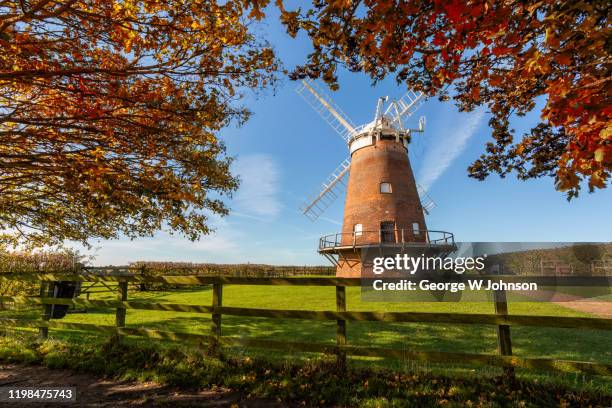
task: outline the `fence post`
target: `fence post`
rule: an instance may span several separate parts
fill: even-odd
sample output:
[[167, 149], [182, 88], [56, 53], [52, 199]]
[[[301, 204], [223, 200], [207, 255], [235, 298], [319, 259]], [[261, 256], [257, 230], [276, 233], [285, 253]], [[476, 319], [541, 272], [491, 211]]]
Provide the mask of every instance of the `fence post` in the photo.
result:
[[[512, 349], [510, 329], [510, 325], [497, 325], [497, 332], [499, 353], [503, 356], [512, 356]], [[508, 308], [506, 294], [506, 290], [498, 290], [494, 292], [494, 298], [495, 312], [497, 315], [508, 316]], [[510, 366], [506, 366], [504, 369], [505, 374], [510, 377], [514, 377], [514, 368]]]
[[[126, 314], [126, 307], [116, 307], [116, 319], [117, 335], [117, 339], [120, 339], [119, 329], [125, 326]], [[127, 301], [128, 295], [128, 281], [119, 281], [118, 284], [117, 300], [122, 301]]]
[[222, 314], [218, 312], [218, 308], [222, 307], [222, 297], [223, 287], [221, 282], [216, 282], [218, 283], [213, 283], [212, 304], [213, 311], [212, 315], [211, 336], [211, 340], [209, 346], [209, 355], [213, 355], [215, 356], [220, 354], [220, 340], [221, 334]]
[[[51, 317], [52, 305], [46, 304], [42, 304], [42, 311], [41, 320], [45, 321], [49, 321]], [[48, 288], [49, 283], [41, 279], [40, 284], [40, 292], [39, 292], [41, 300], [47, 296]], [[39, 327], [39, 337], [43, 339], [48, 338], [49, 327]]]
[[[336, 336], [337, 346], [340, 347], [345, 346], [347, 342], [346, 329], [346, 320], [342, 319], [337, 319], [337, 329]], [[338, 312], [346, 312], [346, 288], [343, 286], [336, 286], [336, 308]], [[344, 350], [338, 349], [337, 356], [337, 364], [339, 368], [344, 369], [346, 366], [346, 353]]]
[[140, 276], [142, 280], [139, 285], [139, 291], [141, 291], [142, 292], [147, 290], [146, 286], [145, 277], [145, 270], [146, 266], [144, 265], [142, 265], [140, 271]]

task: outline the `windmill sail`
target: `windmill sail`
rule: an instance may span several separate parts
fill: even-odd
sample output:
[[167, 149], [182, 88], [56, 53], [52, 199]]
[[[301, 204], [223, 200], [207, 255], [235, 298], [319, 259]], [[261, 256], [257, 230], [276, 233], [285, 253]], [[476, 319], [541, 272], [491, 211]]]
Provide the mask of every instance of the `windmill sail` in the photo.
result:
[[311, 221], [315, 221], [335, 200], [342, 192], [342, 190], [346, 185], [345, 178], [350, 168], [350, 159], [348, 158], [342, 162], [323, 184], [321, 191], [310, 200], [306, 202], [302, 208], [302, 213], [308, 217]]
[[417, 183], [417, 190], [423, 211], [426, 215], [429, 215], [430, 211], [434, 208], [435, 208], [436, 204], [426, 191], [421, 185]]
[[334, 103], [332, 99], [328, 96], [313, 83], [302, 80], [300, 86], [295, 90], [343, 139], [347, 143], [350, 136], [355, 130], [355, 125], [341, 109]]
[[396, 102], [397, 109], [394, 113], [393, 105], [389, 105], [385, 113], [385, 115], [391, 116], [393, 124], [401, 124], [402, 120], [413, 115], [424, 102], [425, 100], [425, 95], [421, 92], [415, 92], [411, 90]]
[[[391, 103], [382, 114], [387, 97], [379, 98], [376, 108], [375, 116], [373, 121], [357, 127], [339, 107], [320, 89], [314, 83], [303, 80], [295, 91], [344, 139], [353, 154], [352, 146], [358, 149], [368, 145], [356, 142], [366, 140], [363, 136], [379, 128], [383, 128], [401, 138], [403, 143], [407, 143], [411, 132], [424, 132], [424, 119], [419, 120], [419, 129], [409, 129], [404, 126], [403, 120], [411, 116], [425, 102], [425, 95], [421, 92], [409, 91], [400, 99]], [[346, 158], [322, 185], [321, 190], [302, 206], [301, 210], [311, 221], [315, 221], [343, 192], [343, 188], [346, 187], [346, 178], [351, 165], [350, 158]], [[417, 185], [417, 190], [423, 211], [426, 215], [436, 205], [422, 187]]]

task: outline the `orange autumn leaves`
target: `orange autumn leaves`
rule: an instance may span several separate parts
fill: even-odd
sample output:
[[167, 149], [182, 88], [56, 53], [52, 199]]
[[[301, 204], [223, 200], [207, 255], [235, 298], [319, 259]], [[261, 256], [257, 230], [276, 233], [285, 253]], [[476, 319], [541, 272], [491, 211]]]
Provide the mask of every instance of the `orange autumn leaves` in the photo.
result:
[[[209, 231], [207, 214], [228, 212], [221, 198], [238, 187], [232, 175], [217, 132], [233, 120], [241, 122], [248, 118], [248, 111], [237, 102], [245, 89], [259, 89], [274, 83], [278, 67], [272, 48], [251, 33], [252, 19], [263, 19], [270, 0], [213, 1], [107, 0], [0, 0], [0, 231], [8, 231], [3, 241], [25, 240], [33, 245], [73, 240], [149, 235], [163, 226], [196, 239]], [[585, 183], [591, 191], [609, 185], [612, 162], [609, 54], [610, 33], [607, 1], [560, 1], [412, 0], [316, 1], [299, 10], [286, 10], [281, 0], [274, 1], [290, 36], [303, 32], [311, 39], [313, 50], [305, 63], [293, 70], [291, 77], [322, 77], [333, 88], [337, 87], [337, 66], [369, 74], [375, 81], [392, 75], [407, 86], [453, 101], [464, 111], [483, 105], [490, 109], [491, 140], [467, 171], [476, 178], [515, 173], [521, 180], [549, 175], [571, 199]], [[540, 109], [540, 122], [524, 135], [515, 135], [510, 121], [535, 109]]]
[[[612, 151], [609, 90], [611, 85], [609, 47], [610, 37], [607, 1], [556, 2], [551, 0], [526, 2], [473, 0], [431, 1], [409, 0], [400, 2], [367, 0], [362, 2], [316, 2], [312, 9], [284, 10], [283, 20], [290, 35], [303, 31], [311, 38], [314, 49], [307, 62], [292, 72], [293, 77], [321, 77], [335, 89], [337, 85], [336, 69], [340, 64], [353, 71], [366, 71], [375, 81], [392, 74], [408, 86], [445, 99], [452, 96], [461, 110], [470, 110], [479, 105], [486, 105], [491, 112], [492, 142], [488, 143], [484, 154], [467, 169], [472, 177], [483, 179], [492, 173], [507, 174], [514, 172], [522, 179], [546, 176], [554, 176], [557, 188], [571, 197], [577, 195], [584, 179], [591, 191], [608, 186], [612, 167]], [[540, 112], [541, 122], [525, 135], [517, 137], [510, 125], [512, 118], [523, 115], [536, 108], [536, 101], [544, 105]]]
[[209, 232], [208, 215], [228, 212], [221, 198], [236, 189], [237, 181], [229, 172], [229, 162], [217, 134], [230, 120], [245, 121], [249, 112], [235, 102], [240, 90], [263, 88], [274, 81], [277, 64], [271, 49], [252, 35], [248, 29], [250, 8], [241, 3], [200, 0], [173, 2], [150, 0], [131, 0], [119, 2], [103, 0], [59, 1], [38, 0], [29, 2], [0, 1], [0, 229], [3, 241], [40, 245], [70, 240], [85, 242], [92, 238], [135, 237], [150, 234], [163, 227], [194, 239]]

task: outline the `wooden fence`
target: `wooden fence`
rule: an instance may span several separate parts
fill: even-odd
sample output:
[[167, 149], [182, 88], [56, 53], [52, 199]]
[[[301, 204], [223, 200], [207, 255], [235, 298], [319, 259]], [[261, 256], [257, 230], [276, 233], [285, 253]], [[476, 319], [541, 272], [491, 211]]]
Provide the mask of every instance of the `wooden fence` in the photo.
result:
[[[241, 346], [270, 349], [335, 354], [341, 367], [345, 364], [347, 355], [392, 358], [439, 363], [480, 364], [503, 367], [509, 375], [515, 367], [566, 372], [576, 372], [612, 376], [612, 364], [539, 358], [525, 358], [512, 355], [511, 326], [536, 326], [562, 328], [612, 330], [612, 319], [598, 318], [509, 315], [504, 292], [496, 292], [494, 314], [351, 311], [347, 309], [346, 296], [346, 287], [362, 285], [359, 278], [260, 278], [181, 276], [94, 276], [39, 274], [26, 277], [41, 281], [40, 297], [3, 296], [0, 300], [24, 304], [40, 305], [43, 310], [42, 319], [0, 319], [0, 325], [38, 328], [41, 336], [46, 337], [50, 328], [58, 328], [96, 331], [118, 336], [128, 335], [175, 341], [194, 341], [200, 343], [207, 342], [209, 352], [213, 354], [219, 353], [222, 346]], [[348, 343], [346, 327], [348, 321], [413, 322], [488, 325], [495, 327], [498, 339], [498, 355], [493, 355], [352, 346]], [[269, 285], [336, 286], [336, 310], [317, 311], [245, 308], [223, 306], [223, 289], [225, 285]], [[222, 336], [222, 315], [273, 318], [305, 319], [321, 321], [336, 321], [336, 344], [332, 346], [319, 343], [277, 341], [265, 339], [236, 339]], [[126, 309], [153, 310], [212, 314], [211, 335], [205, 335], [157, 330], [144, 328], [126, 327]], [[212, 285], [212, 302], [211, 306], [128, 300], [128, 284], [144, 282], [164, 283], [175, 285]], [[55, 281], [115, 282], [118, 300], [65, 299], [44, 297], [46, 285]], [[116, 308], [116, 325], [99, 325], [56, 321], [49, 318], [51, 305], [66, 305], [78, 307]], [[0, 279], [25, 279], [23, 275], [0, 274]]]

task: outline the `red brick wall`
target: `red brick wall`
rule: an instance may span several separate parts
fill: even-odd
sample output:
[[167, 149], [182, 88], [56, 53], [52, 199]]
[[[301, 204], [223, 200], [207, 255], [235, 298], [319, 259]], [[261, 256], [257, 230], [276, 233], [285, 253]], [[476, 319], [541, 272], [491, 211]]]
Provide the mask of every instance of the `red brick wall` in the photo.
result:
[[[352, 233], [355, 224], [362, 224], [364, 232], [362, 236], [354, 238], [357, 244], [378, 243], [380, 239], [379, 229], [383, 221], [395, 221], [395, 228], [399, 230], [404, 229], [404, 242], [425, 242], [424, 234], [412, 235], [412, 222], [418, 222], [421, 230], [427, 229], [412, 170], [408, 158], [407, 152], [403, 144], [392, 140], [379, 140], [373, 145], [357, 150], [352, 157], [344, 212], [343, 233], [343, 245], [349, 245], [353, 243]], [[337, 276], [359, 276], [358, 272], [361, 268], [352, 261], [337, 269]], [[384, 181], [392, 184], [392, 194], [380, 193], [380, 185]], [[401, 242], [401, 233], [397, 231], [395, 241]], [[366, 231], [376, 231], [370, 233]]]
[[[404, 241], [425, 241], [424, 235], [416, 236], [411, 234], [413, 222], [418, 222], [422, 230], [426, 229], [425, 220], [418, 195], [415, 181], [405, 148], [401, 143], [390, 140], [379, 140], [375, 144], [356, 151], [352, 157], [345, 205], [343, 229], [343, 233], [352, 233], [355, 224], [362, 223], [364, 231], [372, 230], [378, 231], [382, 221], [395, 221], [397, 229], [405, 229]], [[364, 243], [377, 243], [379, 239], [378, 233], [370, 234], [365, 234], [357, 239]], [[386, 194], [380, 192], [380, 182], [389, 182], [392, 186], [392, 193]], [[398, 235], [397, 242], [402, 239]]]

